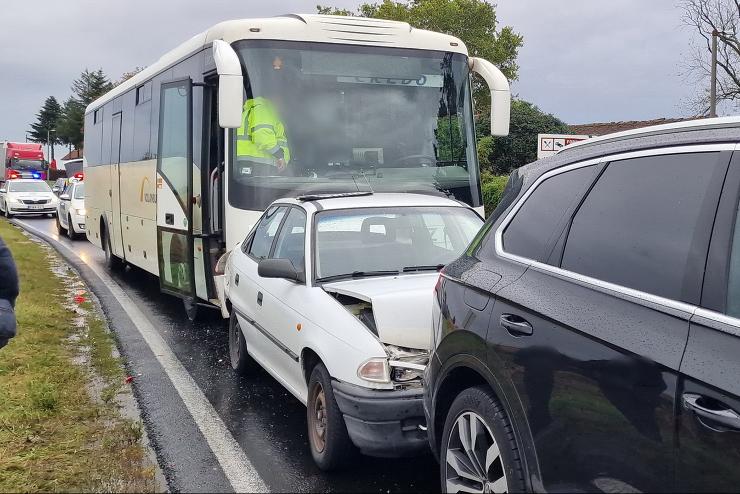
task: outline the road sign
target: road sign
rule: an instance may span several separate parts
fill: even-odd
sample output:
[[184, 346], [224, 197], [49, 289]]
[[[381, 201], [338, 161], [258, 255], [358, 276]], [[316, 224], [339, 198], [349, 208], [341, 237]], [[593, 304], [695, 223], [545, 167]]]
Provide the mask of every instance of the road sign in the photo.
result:
[[588, 139], [591, 136], [585, 135], [575, 135], [553, 134], [538, 134], [538, 145], [537, 158], [539, 159], [553, 155], [566, 146], [570, 144]]

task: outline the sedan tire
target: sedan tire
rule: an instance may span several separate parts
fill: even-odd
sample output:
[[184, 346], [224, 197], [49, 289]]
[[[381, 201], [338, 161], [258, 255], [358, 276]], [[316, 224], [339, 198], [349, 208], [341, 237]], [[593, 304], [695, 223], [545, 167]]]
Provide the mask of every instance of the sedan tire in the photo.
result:
[[65, 234], [65, 230], [61, 223], [59, 219], [59, 216], [57, 216], [56, 219], [56, 225], [57, 231], [59, 235]]
[[[67, 219], [68, 223], [67, 234], [69, 239], [71, 240], [75, 240], [78, 238], [78, 234], [74, 231], [71, 215], [68, 215]], [[58, 219], [57, 217], [57, 221], [58, 223]]]
[[5, 217], [9, 219], [13, 217], [13, 215], [9, 212], [9, 208], [6, 203], [4, 211]]
[[519, 452], [510, 422], [500, 402], [486, 388], [474, 387], [466, 390], [459, 394], [452, 404], [447, 416], [441, 441], [440, 462], [441, 486], [443, 492], [473, 492], [488, 493], [525, 491], [524, 474]]
[[343, 415], [337, 404], [334, 396], [329, 373], [323, 364], [319, 363], [312, 370], [308, 385], [307, 419], [309, 443], [312, 456], [317, 466], [324, 471], [337, 470], [347, 465], [354, 457], [356, 453], [356, 448], [349, 437]]
[[229, 348], [230, 360], [232, 368], [236, 373], [243, 376], [249, 374], [254, 368], [254, 362], [248, 354], [245, 338], [241, 329], [234, 310], [232, 310], [229, 322]]

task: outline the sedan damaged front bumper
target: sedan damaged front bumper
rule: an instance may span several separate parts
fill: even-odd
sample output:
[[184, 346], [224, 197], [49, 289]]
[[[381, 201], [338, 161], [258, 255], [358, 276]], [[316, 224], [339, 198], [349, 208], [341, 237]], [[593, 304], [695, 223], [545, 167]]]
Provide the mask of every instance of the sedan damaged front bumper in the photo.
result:
[[422, 389], [386, 390], [370, 389], [338, 381], [333, 381], [333, 392], [338, 405], [343, 414], [349, 435], [353, 443], [366, 455], [382, 457], [399, 457], [415, 455], [428, 450], [428, 445], [422, 399]]

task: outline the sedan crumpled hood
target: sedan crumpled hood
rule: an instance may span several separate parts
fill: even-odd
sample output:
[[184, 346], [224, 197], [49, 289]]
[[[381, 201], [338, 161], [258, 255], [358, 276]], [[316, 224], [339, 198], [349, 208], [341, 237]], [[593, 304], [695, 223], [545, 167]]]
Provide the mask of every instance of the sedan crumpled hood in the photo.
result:
[[433, 289], [439, 276], [438, 272], [408, 274], [395, 276], [366, 278], [324, 284], [323, 289], [328, 292], [350, 296], [371, 303], [379, 337], [383, 343], [416, 349], [429, 349], [431, 326]]

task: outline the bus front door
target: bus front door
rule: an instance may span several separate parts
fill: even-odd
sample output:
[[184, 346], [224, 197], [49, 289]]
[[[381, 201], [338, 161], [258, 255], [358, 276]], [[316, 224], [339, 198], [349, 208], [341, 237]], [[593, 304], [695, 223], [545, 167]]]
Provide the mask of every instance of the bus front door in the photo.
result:
[[179, 296], [192, 301], [194, 296], [193, 242], [192, 229], [192, 198], [193, 191], [192, 162], [192, 84], [189, 78], [164, 84], [161, 89], [159, 123], [156, 188], [157, 192], [157, 240], [160, 287], [164, 292]]

